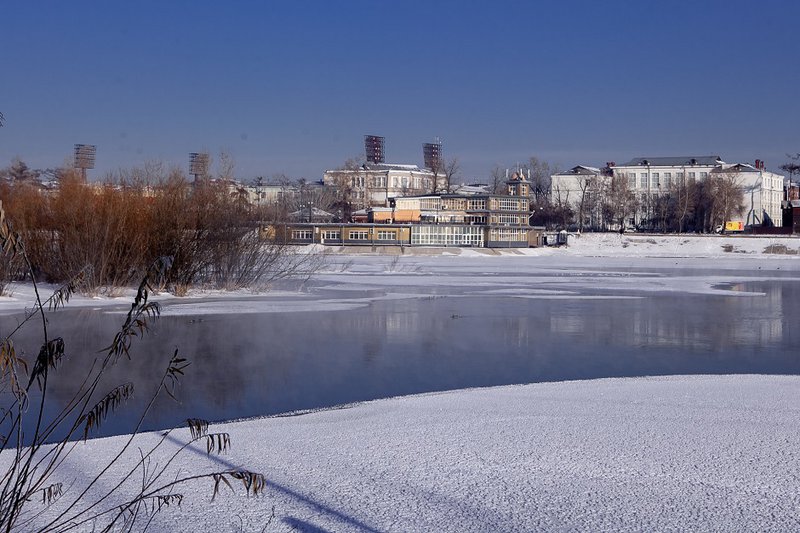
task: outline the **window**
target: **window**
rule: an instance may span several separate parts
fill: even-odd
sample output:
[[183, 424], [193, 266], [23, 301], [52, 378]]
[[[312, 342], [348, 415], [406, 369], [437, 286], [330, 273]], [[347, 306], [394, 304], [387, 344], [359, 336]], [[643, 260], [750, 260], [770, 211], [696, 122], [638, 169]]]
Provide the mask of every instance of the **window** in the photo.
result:
[[499, 224], [514, 225], [518, 224], [518, 217], [515, 215], [500, 214], [497, 218]]
[[694, 172], [690, 172], [689, 171], [688, 176], [690, 179], [694, 179], [696, 177], [696, 173]]
[[411, 238], [412, 244], [425, 245], [436, 245], [477, 246], [483, 246], [483, 229], [479, 226], [460, 226], [462, 227], [414, 225], [412, 229]]
[[395, 240], [397, 239], [396, 232], [394, 231], [378, 231], [378, 240]]
[[700, 178], [703, 179], [707, 178], [708, 176], [708, 172], [700, 172]]
[[351, 230], [349, 233], [350, 240], [369, 240], [369, 232], [364, 230]]
[[652, 176], [652, 187], [656, 188], [660, 187], [660, 180], [659, 173], [653, 173]]
[[635, 179], [635, 175], [628, 177], [628, 187], [631, 188], [635, 188], [636, 183]]
[[486, 210], [486, 203], [485, 199], [469, 199], [468, 202], [468, 207], [467, 205], [468, 210]]
[[669, 174], [668, 172], [665, 176], [665, 178], [664, 183], [666, 188], [670, 188], [672, 184], [672, 179]]
[[313, 238], [313, 234], [312, 230], [308, 229], [304, 229], [300, 230], [292, 230], [292, 240], [310, 240]]
[[508, 211], [513, 211], [520, 210], [519, 206], [520, 204], [519, 200], [515, 198], [499, 198], [499, 210]]
[[643, 188], [647, 188], [647, 175], [645, 174], [641, 174], [640, 181], [640, 187]]
[[340, 240], [341, 238], [341, 232], [338, 230], [324, 230], [322, 233], [322, 238], [326, 240]]
[[672, 176], [672, 173], [670, 172], [665, 172], [664, 175], [665, 178], [670, 178], [671, 180]]

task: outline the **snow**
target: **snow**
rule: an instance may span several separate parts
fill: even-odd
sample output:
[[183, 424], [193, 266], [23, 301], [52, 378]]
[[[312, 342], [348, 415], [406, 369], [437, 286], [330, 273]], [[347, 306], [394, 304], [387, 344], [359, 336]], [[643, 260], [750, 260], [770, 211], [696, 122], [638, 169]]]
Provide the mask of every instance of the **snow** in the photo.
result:
[[[608, 275], [597, 269], [632, 268], [706, 268], [722, 273], [733, 270], [800, 271], [800, 237], [705, 236], [685, 235], [670, 236], [622, 235], [614, 233], [587, 234], [570, 236], [569, 246], [558, 248], [498, 249], [407, 247], [401, 251], [396, 247], [383, 248], [329, 247], [314, 245], [298, 247], [298, 253], [323, 254], [325, 263], [316, 280], [332, 283], [332, 288], [355, 288], [403, 286], [482, 286], [500, 289], [511, 283], [527, 285], [533, 290], [542, 277], [568, 271], [584, 276], [583, 285], [594, 285], [601, 276], [605, 287], [610, 287]], [[159, 302], [176, 305], [175, 309], [164, 309], [168, 313], [208, 313], [224, 311], [224, 304], [199, 304], [196, 300], [227, 300], [234, 312], [259, 312], [324, 310], [346, 310], [357, 303], [332, 301], [317, 305], [286, 304], [286, 298], [298, 298], [298, 292], [273, 290], [264, 294], [241, 291], [230, 292], [195, 290], [188, 297], [178, 298], [166, 293], [153, 296]], [[11, 283], [0, 298], [0, 314], [14, 313], [31, 307], [34, 297], [32, 285], [24, 283]], [[128, 306], [134, 293], [132, 289], [117, 291], [118, 297], [74, 295], [69, 303], [70, 307], [109, 308]], [[726, 276], [687, 279], [675, 278], [674, 288], [691, 292], [714, 292], [713, 286], [730, 281]], [[618, 287], [628, 286], [634, 280], [639, 288], [664, 289], [658, 284], [642, 284], [629, 276], [616, 278], [612, 285]], [[57, 286], [41, 284], [40, 293], [50, 295]], [[577, 288], [582, 281], [569, 279], [570, 288]], [[796, 253], [765, 253], [771, 248]], [[532, 277], [520, 278], [519, 273], [529, 273]], [[485, 279], [484, 274], [491, 274], [492, 279]], [[271, 305], [263, 300], [279, 302]]]
[[[186, 496], [181, 507], [162, 510], [152, 527], [152, 531], [260, 531], [275, 510], [268, 531], [550, 531], [732, 530], [787, 531], [800, 529], [800, 432], [800, 376], [736, 375], [612, 379], [476, 389], [381, 400], [314, 412], [219, 424], [211, 430], [230, 432], [232, 448], [225, 456], [207, 456], [204, 445], [195, 445], [169, 468], [171, 473], [195, 474], [240, 467], [264, 473], [269, 485], [263, 497], [245, 498], [225, 491], [210, 503], [213, 482], [198, 482], [181, 489]], [[326, 264], [308, 287], [265, 294], [196, 292], [186, 299], [159, 294], [165, 314], [339, 311], [385, 299], [490, 295], [514, 298], [630, 298], [657, 291], [711, 294], [726, 291], [722, 284], [761, 279], [800, 280], [800, 255], [767, 253], [769, 250], [800, 250], [800, 239], [787, 237], [665, 236], [586, 234], [572, 238], [567, 248], [504, 250], [406, 248], [400, 256], [386, 249], [326, 249]], [[122, 436], [79, 443], [57, 474], [72, 493], [109, 460], [124, 440]], [[68, 305], [126, 312], [131, 295], [129, 290], [117, 298], [75, 297]], [[0, 297], [0, 313], [16, 312], [31, 304], [31, 287], [14, 283], [11, 297]], [[168, 453], [188, 440], [188, 429], [177, 429], [168, 436], [157, 462], [163, 465]], [[161, 434], [138, 435], [125, 460], [138, 460], [138, 449], [149, 449]], [[586, 293], [601, 286], [604, 294]]]
[[[537, 384], [437, 393], [377, 401], [330, 410], [216, 425], [211, 430], [229, 432], [233, 446], [228, 455], [207, 457], [203, 444], [184, 454], [175, 468], [187, 473], [209, 472], [242, 465], [267, 475], [268, 487], [263, 497], [247, 498], [225, 491], [211, 503], [212, 482], [199, 482], [179, 490], [186, 495], [181, 507], [162, 510], [154, 525], [154, 531], [240, 530], [259, 532], [275, 508], [270, 530], [331, 531], [653, 531], [657, 530], [788, 531], [800, 528], [798, 481], [800, 469], [800, 376], [692, 376], [618, 379]], [[122, 441], [119, 437], [80, 444], [64, 467], [78, 480], [103, 464]], [[189, 430], [181, 429], [169, 436], [169, 449], [187, 440]], [[141, 447], [154, 442], [158, 435], [142, 435], [136, 445]]]

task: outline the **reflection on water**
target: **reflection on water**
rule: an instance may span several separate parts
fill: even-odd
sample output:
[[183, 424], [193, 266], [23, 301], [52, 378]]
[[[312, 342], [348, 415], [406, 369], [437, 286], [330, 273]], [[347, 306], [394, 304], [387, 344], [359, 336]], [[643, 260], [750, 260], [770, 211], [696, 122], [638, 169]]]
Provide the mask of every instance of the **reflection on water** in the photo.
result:
[[[418, 392], [503, 384], [616, 376], [703, 373], [799, 373], [800, 335], [792, 320], [800, 310], [800, 285], [796, 281], [745, 283], [731, 287], [732, 295], [647, 294], [637, 298], [581, 299], [541, 299], [496, 295], [447, 297], [439, 296], [379, 301], [369, 306], [345, 311], [163, 317], [149, 336], [135, 343], [132, 361], [123, 360], [108, 377], [102, 391], [129, 379], [136, 384], [136, 398], [127, 408], [136, 415], [148, 399], [175, 347], [192, 362], [179, 391], [180, 404], [164, 398], [158, 403], [146, 427], [157, 428], [178, 424], [188, 416], [217, 420], [269, 414]], [[69, 357], [53, 382], [54, 396], [63, 401], [79, 381], [97, 349], [107, 345], [124, 316], [118, 313], [78, 310], [52, 314], [49, 329], [65, 336]], [[29, 354], [38, 350], [35, 324], [26, 328], [16, 345], [26, 345]], [[130, 420], [110, 420], [104, 428], [106, 434], [130, 430]], [[6, 332], [15, 322], [15, 317], [3, 317], [0, 326]]]

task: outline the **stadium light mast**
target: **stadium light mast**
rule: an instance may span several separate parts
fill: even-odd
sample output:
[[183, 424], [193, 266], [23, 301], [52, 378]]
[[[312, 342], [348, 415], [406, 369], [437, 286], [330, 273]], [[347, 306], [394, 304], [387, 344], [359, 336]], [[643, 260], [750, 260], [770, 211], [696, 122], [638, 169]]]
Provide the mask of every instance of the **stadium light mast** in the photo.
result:
[[197, 182], [200, 176], [204, 177], [208, 175], [209, 157], [208, 153], [190, 153], [190, 174], [194, 176], [194, 181]]
[[87, 179], [87, 169], [95, 169], [96, 153], [96, 145], [78, 144], [74, 144], [74, 167], [80, 169], [84, 183]]

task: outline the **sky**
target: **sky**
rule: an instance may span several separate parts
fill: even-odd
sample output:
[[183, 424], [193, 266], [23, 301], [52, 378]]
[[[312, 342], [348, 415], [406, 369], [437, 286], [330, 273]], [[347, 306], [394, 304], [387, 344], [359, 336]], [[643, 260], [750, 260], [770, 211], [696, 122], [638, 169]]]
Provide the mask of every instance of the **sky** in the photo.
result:
[[97, 145], [97, 162], [91, 178], [156, 161], [188, 171], [189, 152], [208, 151], [216, 161], [221, 150], [233, 156], [236, 177], [243, 181], [284, 174], [292, 178], [321, 179], [323, 172], [364, 153], [364, 134], [385, 136], [387, 162], [422, 165], [422, 144], [440, 138], [446, 158], [458, 157], [463, 182], [486, 181], [494, 166], [507, 167], [536, 156], [562, 168], [642, 157], [681, 155], [719, 155], [728, 162], [752, 162], [759, 157], [773, 170], [800, 150], [800, 71], [796, 67], [800, 44], [796, 29], [800, 3], [795, 1], [421, 1], [258, 1], [8, 2], [0, 6], [0, 109], [6, 120], [0, 131], [0, 168], [21, 157], [31, 168], [52, 168], [70, 162], [74, 143]]

